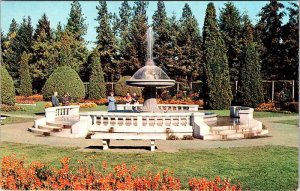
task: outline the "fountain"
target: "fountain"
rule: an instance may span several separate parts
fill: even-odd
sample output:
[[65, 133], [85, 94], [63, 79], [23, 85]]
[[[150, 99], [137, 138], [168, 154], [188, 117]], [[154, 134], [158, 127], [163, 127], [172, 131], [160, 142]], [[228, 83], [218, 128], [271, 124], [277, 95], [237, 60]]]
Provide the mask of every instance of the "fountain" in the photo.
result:
[[126, 81], [126, 84], [130, 86], [143, 87], [144, 89], [144, 101], [143, 106], [141, 110], [143, 112], [154, 112], [159, 111], [159, 110], [156, 99], [156, 89], [159, 88], [163, 88], [170, 87], [174, 85], [175, 85], [175, 81], [170, 79], [166, 73], [160, 68], [156, 66], [153, 60], [152, 49], [153, 51], [153, 36], [152, 29], [150, 26], [147, 31], [147, 60], [145, 66], [139, 69], [130, 79]]

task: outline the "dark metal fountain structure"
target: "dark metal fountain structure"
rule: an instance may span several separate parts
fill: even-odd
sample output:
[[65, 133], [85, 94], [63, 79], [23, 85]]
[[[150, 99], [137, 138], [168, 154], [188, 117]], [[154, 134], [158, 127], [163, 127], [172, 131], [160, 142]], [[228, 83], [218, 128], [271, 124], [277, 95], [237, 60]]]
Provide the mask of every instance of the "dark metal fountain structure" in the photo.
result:
[[175, 81], [170, 79], [166, 73], [159, 67], [156, 66], [153, 60], [152, 54], [153, 46], [153, 40], [152, 29], [150, 26], [147, 31], [147, 61], [144, 67], [140, 68], [130, 79], [126, 81], [126, 84], [130, 86], [141, 87], [145, 88], [144, 89], [144, 102], [143, 106], [141, 110], [143, 112], [155, 112], [159, 111], [157, 104], [156, 97], [156, 89], [159, 88], [163, 88], [170, 87], [174, 85], [175, 85]]

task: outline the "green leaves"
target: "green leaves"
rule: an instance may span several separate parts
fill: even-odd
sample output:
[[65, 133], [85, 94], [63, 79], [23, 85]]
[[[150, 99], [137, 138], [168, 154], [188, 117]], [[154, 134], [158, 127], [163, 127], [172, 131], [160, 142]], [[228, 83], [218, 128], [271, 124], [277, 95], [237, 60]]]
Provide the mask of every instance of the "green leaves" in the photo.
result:
[[19, 74], [20, 76], [20, 92], [19, 90], [20, 95], [24, 96], [28, 96], [32, 95], [32, 80], [30, 75], [29, 68], [28, 64], [30, 59], [30, 54], [28, 54], [25, 52], [24, 52], [21, 57], [20, 66]]

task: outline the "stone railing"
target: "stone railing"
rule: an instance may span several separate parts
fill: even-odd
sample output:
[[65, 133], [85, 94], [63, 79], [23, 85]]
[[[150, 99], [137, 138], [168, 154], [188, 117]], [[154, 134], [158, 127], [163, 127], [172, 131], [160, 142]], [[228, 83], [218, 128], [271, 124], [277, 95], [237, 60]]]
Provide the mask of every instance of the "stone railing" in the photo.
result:
[[[181, 138], [185, 135], [193, 136], [193, 128], [200, 128], [199, 123], [195, 122], [195, 120], [199, 121], [203, 121], [203, 113], [164, 113], [118, 113], [101, 111], [99, 112], [92, 112], [80, 114], [80, 123], [76, 124], [72, 126], [72, 132], [77, 134], [81, 136], [85, 136], [89, 132], [119, 133], [151, 133], [149, 134], [157, 133], [166, 134], [166, 138], [170, 135], [174, 135]], [[201, 131], [205, 131], [203, 128]]]
[[79, 116], [79, 110], [80, 106], [75, 105], [73, 106], [68, 106], [50, 107], [45, 109], [46, 121], [47, 122], [51, 122], [55, 121], [56, 118], [60, 117], [71, 116], [69, 117], [75, 116]]
[[[197, 105], [193, 105], [175, 104], [158, 104], [158, 108], [161, 110], [167, 111], [170, 110], [183, 110], [194, 111], [198, 111], [199, 106]], [[137, 109], [141, 109], [143, 105], [141, 104], [117, 104], [117, 110], [131, 110], [135, 107]]]

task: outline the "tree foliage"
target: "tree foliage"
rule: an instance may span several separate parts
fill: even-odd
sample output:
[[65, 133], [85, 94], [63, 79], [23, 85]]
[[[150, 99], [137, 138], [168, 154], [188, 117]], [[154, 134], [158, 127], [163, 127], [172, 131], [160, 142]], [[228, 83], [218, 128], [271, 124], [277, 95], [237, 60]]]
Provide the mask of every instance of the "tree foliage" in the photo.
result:
[[106, 85], [104, 79], [104, 75], [102, 69], [100, 58], [100, 55], [96, 53], [95, 52], [92, 56], [91, 69], [91, 74], [89, 82], [89, 88], [88, 97], [92, 99], [96, 99], [105, 98], [106, 96]]
[[126, 85], [126, 80], [128, 80], [132, 77], [130, 76], [122, 76], [117, 82], [115, 86], [115, 94], [119, 96], [124, 96], [122, 97], [126, 96], [127, 93], [130, 93], [132, 95], [134, 93], [135, 93], [139, 96], [142, 96], [142, 88], [136, 87], [134, 87]]
[[178, 46], [180, 47], [179, 58], [179, 65], [178, 68], [182, 69], [179, 71], [182, 77], [184, 77], [191, 81], [197, 80], [202, 73], [201, 68], [202, 70], [202, 59], [201, 38], [199, 26], [197, 20], [193, 14], [188, 4], [185, 4], [182, 12], [182, 16], [179, 22], [179, 27]]
[[85, 91], [83, 83], [76, 71], [71, 68], [72, 67], [66, 66], [61, 66], [54, 70], [54, 71], [47, 80], [42, 90], [44, 98], [47, 100], [49, 100], [55, 91], [58, 92], [58, 98], [62, 97], [65, 93], [69, 93], [72, 99], [76, 101], [85, 97]]
[[1, 67], [1, 103], [4, 104], [13, 105], [15, 102], [15, 90], [14, 83], [12, 78], [9, 74], [5, 67]]
[[262, 52], [261, 56], [262, 60], [262, 72], [265, 79], [280, 79], [279, 73], [280, 75], [280, 68], [283, 62], [283, 52], [282, 47], [283, 48], [281, 41], [282, 41], [282, 19], [285, 13], [281, 11], [284, 7], [284, 5], [276, 0], [272, 0], [272, 1], [262, 8], [261, 12], [259, 13], [260, 19], [256, 27], [258, 37], [261, 41], [262, 45]]
[[42, 32], [44, 32], [47, 40], [50, 40], [52, 37], [50, 25], [50, 21], [48, 19], [47, 15], [44, 13], [40, 19], [39, 18], [38, 23], [34, 33], [33, 38], [35, 41], [40, 36]]
[[28, 54], [25, 52], [24, 52], [21, 57], [20, 64], [19, 74], [20, 78], [20, 87], [19, 94], [23, 96], [28, 96], [32, 95], [32, 81], [29, 69], [29, 66], [30, 54]]
[[209, 3], [207, 7], [206, 12], [203, 33], [203, 40], [204, 62], [204, 71], [205, 103], [205, 107], [212, 109], [228, 109], [232, 98], [232, 95], [230, 86], [229, 71], [226, 52], [226, 48], [220, 32], [217, 25], [216, 15], [215, 8], [213, 3]]
[[227, 49], [227, 53], [231, 83], [233, 83], [239, 79], [240, 63], [240, 58], [239, 58], [242, 51], [241, 34], [242, 26], [242, 18], [240, 13], [236, 6], [231, 2], [227, 2], [229, 3], [225, 3], [225, 7], [220, 10], [219, 23], [220, 30], [224, 40]]
[[97, 19], [99, 26], [98, 24], [97, 31], [97, 50], [99, 53], [104, 72], [106, 76], [107, 77], [111, 80], [113, 80], [115, 75], [119, 73], [118, 70], [118, 66], [116, 60], [115, 62], [116, 46], [116, 42], [115, 37], [110, 24], [111, 16], [108, 12], [107, 8], [107, 4], [106, 1], [100, 1], [98, 7], [97, 5], [98, 15]]

